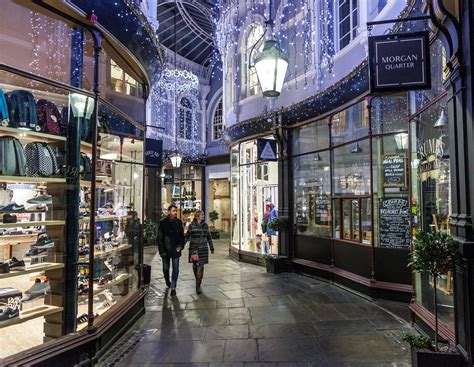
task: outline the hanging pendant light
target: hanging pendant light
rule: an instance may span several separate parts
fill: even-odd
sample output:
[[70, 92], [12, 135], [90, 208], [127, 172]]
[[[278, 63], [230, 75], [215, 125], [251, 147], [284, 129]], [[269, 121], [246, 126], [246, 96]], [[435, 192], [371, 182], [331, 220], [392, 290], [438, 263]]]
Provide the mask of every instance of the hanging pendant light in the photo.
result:
[[351, 153], [355, 153], [354, 154], [363, 152], [363, 151], [360, 145], [359, 146], [359, 142], [356, 142], [354, 145], [353, 150], [352, 148]]
[[437, 120], [434, 125], [434, 128], [443, 128], [447, 126], [448, 126], [448, 116], [445, 108], [442, 108], [441, 111], [439, 118]]
[[176, 149], [170, 157], [170, 158], [173, 168], [178, 168], [181, 166], [182, 158], [182, 157], [177, 149]]
[[318, 161], [318, 162], [322, 160], [320, 155], [318, 151], [318, 154], [317, 152], [314, 158], [314, 161]]
[[265, 35], [269, 25], [271, 33], [269, 38], [264, 43], [263, 49], [255, 58], [254, 63], [250, 62], [250, 69], [255, 68], [258, 78], [260, 86], [265, 97], [277, 97], [280, 95], [284, 81], [288, 66], [288, 56], [282, 51], [278, 42], [273, 36], [273, 28], [274, 22], [272, 18], [272, 0], [270, 0], [269, 20], [265, 23], [266, 27], [264, 34], [256, 43], [252, 48], [250, 55], [250, 59], [252, 56], [252, 52], [260, 42]]

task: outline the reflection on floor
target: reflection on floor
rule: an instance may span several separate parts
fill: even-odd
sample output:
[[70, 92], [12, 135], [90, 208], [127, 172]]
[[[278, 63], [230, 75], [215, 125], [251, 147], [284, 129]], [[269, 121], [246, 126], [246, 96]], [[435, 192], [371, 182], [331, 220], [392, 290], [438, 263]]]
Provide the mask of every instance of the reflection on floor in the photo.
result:
[[401, 332], [411, 328], [408, 324], [370, 302], [324, 282], [294, 274], [271, 275], [265, 272], [263, 268], [231, 260], [228, 256], [227, 242], [219, 241], [215, 255], [211, 256], [210, 263], [206, 268], [202, 295], [195, 294], [194, 281], [191, 267], [183, 256], [177, 297], [171, 297], [166, 293], [161, 271], [161, 262], [154, 249], [147, 249], [146, 259], [152, 266], [152, 282], [145, 315], [121, 342], [129, 347], [118, 346], [122, 358], [115, 358], [113, 365], [128, 366], [180, 365], [192, 363], [201, 366], [294, 366], [409, 366], [410, 351], [407, 345], [399, 341]]

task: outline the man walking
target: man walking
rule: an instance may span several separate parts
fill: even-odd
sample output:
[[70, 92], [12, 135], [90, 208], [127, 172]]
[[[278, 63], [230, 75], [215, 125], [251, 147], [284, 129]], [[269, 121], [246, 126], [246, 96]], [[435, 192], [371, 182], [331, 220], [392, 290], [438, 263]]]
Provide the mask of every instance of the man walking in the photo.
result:
[[[168, 207], [168, 215], [160, 222], [158, 230], [158, 241], [159, 253], [162, 258], [163, 268], [163, 272], [167, 287], [171, 289], [171, 296], [175, 296], [177, 283], [179, 272], [179, 261], [185, 242], [184, 231], [182, 223], [177, 217], [178, 208], [174, 205]], [[170, 282], [170, 263], [172, 263], [172, 277]]]

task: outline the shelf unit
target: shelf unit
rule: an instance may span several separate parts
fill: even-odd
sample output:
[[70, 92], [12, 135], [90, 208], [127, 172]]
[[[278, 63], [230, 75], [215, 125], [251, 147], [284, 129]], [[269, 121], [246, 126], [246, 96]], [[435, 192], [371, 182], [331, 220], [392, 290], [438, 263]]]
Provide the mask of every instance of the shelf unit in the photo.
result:
[[56, 177], [40, 177], [18, 176], [8, 176], [0, 175], [0, 182], [5, 183], [11, 183], [15, 184], [24, 183], [36, 183], [40, 184], [53, 183], [61, 183], [65, 184], [66, 182], [66, 178]]
[[94, 285], [94, 289], [93, 293], [94, 295], [99, 294], [106, 290], [111, 288], [131, 278], [133, 274], [121, 274], [114, 279], [103, 286], [99, 288], [95, 283]]
[[[94, 254], [94, 258], [97, 259], [103, 258], [115, 253], [116, 253], [132, 248], [132, 246], [130, 245], [124, 245], [116, 248], [113, 248], [112, 250], [96, 252]], [[89, 256], [88, 255], [84, 255], [79, 257], [79, 262], [86, 262]]]
[[12, 271], [8, 273], [1, 273], [0, 276], [0, 280], [2, 279], [14, 277], [32, 273], [39, 272], [48, 271], [50, 270], [61, 269], [64, 267], [64, 263], [41, 263], [39, 264], [38, 264], [27, 266], [25, 270], [17, 271]]
[[[96, 216], [95, 219], [96, 222], [102, 222], [116, 220], [120, 220], [124, 219], [131, 218], [131, 215], [120, 216], [114, 215], [108, 215], [104, 216]], [[81, 218], [80, 221], [81, 224], [85, 223], [89, 223], [90, 219], [90, 217], [84, 217], [86, 218]]]
[[56, 226], [65, 225], [65, 221], [61, 220], [51, 220], [49, 221], [31, 221], [27, 222], [7, 223], [0, 223], [0, 229], [5, 228], [29, 227], [46, 226]]
[[37, 318], [46, 316], [63, 311], [62, 307], [46, 305], [42, 305], [44, 306], [40, 306], [24, 311], [20, 311], [20, 316], [4, 322], [0, 323], [0, 328], [2, 328], [25, 322]]
[[66, 137], [48, 134], [43, 133], [30, 130], [24, 130], [16, 128], [6, 127], [1, 126], [0, 129], [0, 133], [5, 135], [12, 136], [20, 140], [26, 140], [30, 141], [50, 143], [59, 142], [66, 142]]

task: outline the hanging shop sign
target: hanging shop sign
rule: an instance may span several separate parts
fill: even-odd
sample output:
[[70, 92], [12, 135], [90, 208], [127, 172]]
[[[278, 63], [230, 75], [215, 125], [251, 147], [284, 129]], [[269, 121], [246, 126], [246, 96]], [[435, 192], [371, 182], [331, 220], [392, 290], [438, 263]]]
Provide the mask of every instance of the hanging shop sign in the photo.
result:
[[371, 93], [381, 93], [391, 91], [411, 90], [420, 89], [431, 89], [430, 64], [429, 32], [416, 32], [414, 33], [385, 35], [369, 37], [369, 55], [370, 87]]
[[145, 143], [145, 165], [148, 166], [160, 167], [162, 165], [163, 145], [163, 141], [154, 139], [146, 138]]
[[268, 139], [257, 139], [258, 160], [267, 161], [277, 161], [277, 147], [276, 140]]
[[405, 189], [407, 186], [407, 159], [405, 154], [387, 154], [383, 156], [383, 184], [385, 188], [398, 188]]
[[382, 198], [380, 202], [379, 216], [380, 224], [380, 247], [401, 248], [407, 248], [409, 245], [410, 227], [409, 198]]

